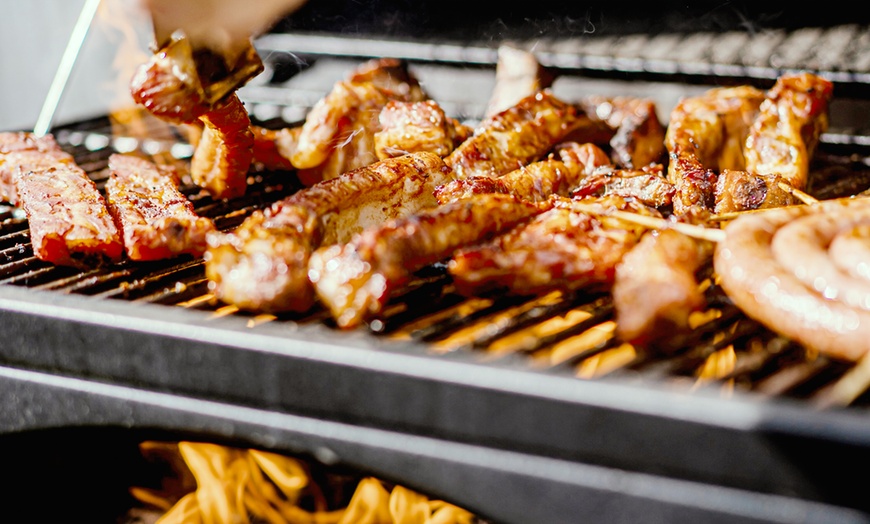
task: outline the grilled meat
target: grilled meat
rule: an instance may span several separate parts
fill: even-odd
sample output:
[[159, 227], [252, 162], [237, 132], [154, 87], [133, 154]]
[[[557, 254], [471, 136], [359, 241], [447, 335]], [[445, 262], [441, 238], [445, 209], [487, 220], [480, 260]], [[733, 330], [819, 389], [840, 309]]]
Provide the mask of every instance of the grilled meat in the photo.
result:
[[344, 172], [367, 165], [377, 160], [374, 143], [374, 135], [379, 129], [379, 114], [390, 100], [411, 102], [429, 99], [409, 70], [405, 61], [384, 58], [367, 62], [352, 72], [347, 79], [336, 83], [329, 94], [318, 101], [308, 114], [298, 137], [297, 147], [291, 158], [292, 164], [299, 169], [309, 169], [321, 166], [323, 179], [333, 178]]
[[661, 164], [654, 164], [639, 170], [612, 170], [600, 169], [582, 179], [570, 195], [576, 198], [586, 198], [590, 197], [615, 196], [635, 199], [648, 206], [656, 208], [667, 208], [671, 206], [676, 189], [665, 177], [663, 172], [664, 168]]
[[110, 176], [105, 185], [106, 199], [108, 208], [121, 232], [126, 253], [131, 260], [154, 260], [174, 257], [183, 254], [199, 256], [205, 252], [207, 234], [214, 230], [214, 224], [210, 219], [198, 216], [195, 212], [192, 203], [179, 191], [179, 176], [175, 169], [169, 166], [158, 166], [144, 159], [130, 155], [112, 154], [109, 159]]
[[276, 129], [270, 129], [252, 125], [251, 130], [254, 140], [252, 150], [252, 164], [260, 169], [268, 171], [291, 171], [296, 169], [290, 160], [297, 147], [298, 137], [301, 132], [301, 126]]
[[215, 199], [235, 198], [243, 195], [247, 187], [247, 175], [253, 159], [254, 135], [251, 129], [251, 123], [243, 104], [237, 95], [233, 94], [199, 117], [204, 127], [190, 163], [190, 174], [195, 184], [203, 188]]
[[489, 118], [513, 106], [526, 97], [551, 87], [555, 78], [552, 72], [540, 64], [534, 53], [507, 45], [500, 45], [497, 51], [497, 60], [495, 74], [495, 85], [484, 112], [484, 117]]
[[429, 151], [443, 157], [449, 155], [457, 145], [466, 139], [473, 132], [470, 128], [447, 116], [437, 102], [430, 100], [415, 102], [405, 102], [390, 100], [379, 113], [379, 129], [374, 136], [374, 144], [376, 155], [381, 160], [413, 152]]
[[797, 203], [794, 197], [779, 184], [785, 180], [779, 174], [759, 175], [745, 171], [730, 170], [726, 169], [718, 176], [716, 183], [714, 212], [719, 214], [790, 205]]
[[[661, 216], [658, 211], [633, 201], [618, 197], [578, 200], [553, 196], [551, 209], [537, 215], [527, 222], [482, 244], [457, 251], [447, 265], [459, 293], [472, 295], [491, 290], [498, 290], [520, 295], [534, 295], [558, 289], [571, 290], [594, 284], [611, 285], [616, 265], [641, 236], [643, 228], [605, 217], [609, 209], [627, 210], [653, 216]], [[590, 207], [601, 212], [589, 213]]]
[[651, 164], [663, 162], [666, 154], [665, 143], [665, 128], [658, 116], [656, 103], [652, 100], [644, 98], [624, 97], [588, 96], [579, 101], [578, 106], [595, 121], [601, 123], [611, 134], [608, 140], [614, 164], [624, 169], [640, 169]]
[[209, 248], [205, 253], [206, 275], [217, 298], [243, 309], [262, 311], [307, 311], [315, 303], [314, 290], [308, 278], [308, 260], [313, 250], [323, 245], [348, 241], [355, 234], [393, 218], [404, 216], [436, 204], [433, 189], [451, 179], [451, 172], [439, 156], [423, 152], [381, 161], [305, 188], [261, 211], [256, 211], [231, 233], [209, 235]]
[[616, 268], [612, 292], [616, 324], [616, 334], [620, 339], [642, 347], [652, 347], [658, 345], [673, 335], [685, 332], [690, 328], [689, 321], [691, 313], [701, 310], [708, 304], [696, 279], [696, 274], [700, 267], [711, 259], [713, 247], [711, 242], [690, 237], [673, 229], [647, 231], [634, 247], [627, 252]]
[[[784, 267], [773, 251], [772, 244], [780, 229], [801, 217], [817, 213], [826, 214], [825, 220], [838, 221], [841, 213], [851, 213], [850, 208], [859, 207], [866, 211], [870, 206], [866, 198], [849, 198], [810, 205], [791, 206], [740, 216], [725, 227], [725, 239], [717, 244], [714, 253], [714, 268], [723, 289], [734, 303], [750, 317], [779, 333], [835, 359], [854, 361], [860, 358], [870, 350], [870, 312], [860, 308], [851, 307], [844, 302], [827, 298], [824, 292], [804, 284], [791, 270]], [[804, 255], [795, 250], [791, 256], [799, 260]]]
[[680, 100], [671, 113], [665, 139], [666, 146], [669, 156], [668, 179], [675, 187], [674, 212], [678, 214], [688, 212], [690, 208], [715, 209], [715, 189], [719, 172], [724, 169], [743, 170], [745, 165], [744, 152], [746, 138], [764, 97], [764, 92], [750, 86], [713, 88], [701, 95]]
[[483, 121], [476, 129], [474, 135], [458, 146], [445, 160], [460, 179], [475, 176], [498, 177], [544, 157], [555, 145], [561, 142], [570, 132], [583, 124], [585, 120], [580, 118], [575, 107], [560, 100], [546, 90], [523, 99], [514, 106]]
[[832, 82], [810, 73], [780, 75], [773, 87], [769, 90], [750, 129], [745, 148], [746, 170], [755, 174], [765, 175], [778, 174], [794, 187], [803, 190], [807, 188], [809, 165], [821, 135], [828, 128], [828, 107], [833, 89]]
[[0, 136], [0, 199], [13, 205], [19, 205], [15, 183], [16, 174], [20, 171], [37, 170], [63, 164], [74, 164], [74, 157], [61, 149], [51, 134], [39, 137], [31, 133], [23, 132], [2, 132]]
[[571, 189], [577, 186], [584, 177], [609, 164], [609, 158], [603, 150], [592, 144], [562, 143], [557, 148], [557, 153], [561, 160], [552, 155], [548, 159], [534, 162], [499, 177], [477, 176], [454, 180], [435, 189], [435, 197], [441, 204], [475, 195], [493, 193], [512, 194], [518, 198], [537, 202], [546, 200], [553, 194], [568, 196]]
[[120, 261], [123, 255], [123, 246], [120, 234], [107, 208], [105, 199], [83, 169], [74, 163], [62, 162], [56, 165], [17, 172], [15, 176], [16, 189], [20, 204], [27, 216], [34, 255], [41, 260], [58, 265], [86, 268]]
[[407, 283], [414, 271], [447, 258], [458, 248], [482, 241], [523, 221], [549, 207], [547, 202], [537, 204], [502, 194], [481, 194], [474, 197], [456, 200], [442, 206], [422, 210], [408, 216], [391, 220], [378, 227], [367, 229], [347, 243], [330, 245], [314, 252], [309, 263], [309, 273], [320, 301], [328, 307], [338, 325], [343, 328], [352, 328], [381, 311], [395, 289]]

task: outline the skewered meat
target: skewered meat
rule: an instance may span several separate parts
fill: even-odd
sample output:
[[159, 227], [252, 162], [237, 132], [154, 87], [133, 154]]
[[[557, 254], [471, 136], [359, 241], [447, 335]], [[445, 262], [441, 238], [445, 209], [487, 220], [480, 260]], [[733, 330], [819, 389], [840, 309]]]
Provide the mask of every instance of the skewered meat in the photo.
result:
[[719, 176], [716, 182], [714, 212], [720, 214], [797, 204], [794, 197], [779, 184], [785, 180], [779, 174], [757, 175], [749, 172], [726, 169]]
[[489, 118], [513, 106], [526, 97], [551, 87], [555, 78], [552, 72], [540, 64], [534, 53], [507, 45], [500, 45], [497, 51], [497, 60], [495, 74], [495, 85], [484, 112], [484, 118]]
[[[593, 284], [611, 284], [613, 279], [616, 265], [641, 236], [644, 228], [606, 217], [608, 210], [617, 209], [661, 217], [658, 211], [633, 201], [616, 197], [608, 197], [597, 199], [575, 200], [562, 197], [553, 197], [553, 208], [535, 216], [529, 221], [485, 243], [457, 251], [448, 263], [448, 269], [459, 292], [468, 296], [491, 290], [500, 290], [519, 295], [533, 295], [557, 289], [570, 290]], [[590, 208], [599, 211], [593, 214], [589, 212]]]
[[0, 199], [13, 205], [19, 205], [15, 183], [16, 174], [20, 171], [37, 170], [63, 164], [74, 164], [74, 159], [72, 155], [62, 150], [51, 134], [39, 137], [31, 133], [23, 132], [2, 132], [0, 136]]
[[379, 113], [380, 130], [374, 134], [374, 143], [376, 155], [381, 160], [413, 152], [429, 151], [443, 157], [449, 155], [457, 145], [470, 136], [472, 130], [454, 119], [448, 118], [437, 102], [430, 100], [415, 102], [405, 102], [390, 100]]
[[214, 230], [214, 224], [210, 219], [198, 216], [195, 212], [192, 203], [178, 190], [179, 178], [177, 171], [169, 166], [158, 166], [144, 159], [129, 155], [114, 154], [109, 157], [110, 178], [106, 182], [105, 189], [108, 208], [121, 230], [126, 254], [132, 260], [154, 260], [174, 257], [181, 254], [202, 255], [205, 251], [207, 234]]
[[347, 243], [330, 245], [313, 252], [309, 264], [309, 273], [320, 301], [328, 307], [338, 325], [343, 328], [354, 328], [371, 316], [379, 313], [395, 289], [407, 283], [413, 272], [425, 266], [445, 259], [458, 248], [483, 240], [497, 233], [504, 231], [549, 207], [547, 202], [537, 204], [501, 194], [482, 194], [472, 198], [460, 199], [438, 207], [426, 209], [409, 216], [392, 220], [379, 227], [367, 229]]
[[56, 165], [17, 172], [15, 177], [16, 189], [21, 206], [27, 216], [34, 255], [40, 259], [58, 265], [86, 268], [120, 261], [123, 255], [123, 244], [117, 228], [107, 208], [105, 200], [94, 183], [77, 164], [63, 162]]
[[544, 157], [555, 145], [561, 142], [572, 131], [588, 120], [580, 119], [575, 107], [560, 100], [547, 90], [525, 98], [512, 107], [481, 122], [473, 135], [457, 147], [445, 160], [460, 179], [476, 176], [498, 177]]
[[673, 229], [650, 230], [642, 236], [638, 244], [629, 250], [617, 266], [612, 291], [616, 324], [616, 334], [620, 339], [642, 347], [656, 346], [670, 336], [689, 330], [689, 317], [691, 313], [703, 309], [706, 305], [706, 300], [696, 279], [697, 270], [712, 256], [713, 244], [708, 241], [690, 237]]
[[[834, 358], [853, 361], [864, 355], [870, 348], [870, 312], [849, 306], [839, 300], [831, 300], [802, 282], [779, 263], [772, 250], [772, 243], [780, 228], [801, 217], [816, 213], [830, 214], [836, 216], [854, 206], [868, 209], [867, 199], [840, 199], [816, 204], [778, 208], [741, 216], [729, 223], [725, 229], [725, 239], [717, 244], [714, 254], [714, 267], [722, 288], [736, 305], [748, 315], [775, 331]], [[792, 256], [801, 257], [801, 253], [797, 252]]]
[[870, 223], [863, 223], [852, 227], [844, 227], [833, 238], [828, 249], [831, 259], [839, 269], [856, 278], [870, 280]]
[[746, 140], [746, 170], [752, 173], [762, 175], [778, 174], [794, 187], [801, 190], [807, 188], [809, 165], [821, 135], [828, 128], [828, 106], [834, 88], [831, 82], [819, 76], [809, 73], [781, 75], [773, 87], [768, 91]]
[[664, 139], [666, 131], [658, 116], [656, 103], [652, 100], [644, 98], [589, 96], [581, 100], [578, 104], [586, 114], [603, 124], [611, 131], [612, 135], [608, 140], [613, 161], [617, 166], [627, 169], [640, 169], [651, 164], [663, 162], [666, 152]]
[[292, 164], [299, 169], [309, 169], [321, 166], [323, 179], [333, 178], [344, 172], [367, 165], [377, 160], [374, 143], [374, 134], [379, 130], [378, 115], [390, 100], [411, 102], [427, 100], [428, 97], [408, 69], [406, 63], [400, 60], [384, 58], [366, 62], [353, 71], [346, 80], [336, 83], [329, 94], [319, 100], [309, 112], [299, 134], [296, 150], [291, 158]]
[[639, 170], [600, 170], [582, 179], [574, 190], [571, 196], [577, 198], [598, 197], [610, 195], [636, 199], [647, 206], [658, 208], [671, 207], [676, 189], [665, 177], [662, 164], [654, 164]]
[[231, 233], [209, 235], [209, 249], [205, 253], [206, 274], [217, 298], [243, 309], [276, 312], [285, 311], [303, 312], [310, 309], [315, 300], [313, 287], [308, 278], [308, 260], [313, 250], [321, 246], [350, 240], [352, 235], [393, 218], [406, 215], [436, 204], [432, 194], [435, 187], [451, 179], [451, 171], [437, 155], [423, 152], [377, 162], [301, 190], [262, 211], [256, 211]]
[[235, 198], [243, 195], [247, 187], [247, 174], [253, 159], [254, 137], [248, 115], [237, 95], [234, 94], [198, 118], [205, 126], [190, 163], [190, 174], [195, 184], [203, 188], [215, 199]]
[[744, 170], [744, 149], [747, 135], [764, 97], [764, 92], [750, 86], [713, 88], [698, 96], [685, 98], [679, 101], [672, 111], [664, 142], [669, 155], [668, 179], [675, 187], [674, 212], [678, 214], [684, 213], [693, 208], [712, 210], [715, 204], [715, 187], [720, 169]]
[[559, 160], [552, 156], [548, 159], [532, 163], [499, 177], [477, 176], [454, 180], [435, 189], [435, 196], [439, 203], [443, 204], [447, 202], [480, 194], [494, 193], [511, 194], [519, 198], [537, 202], [546, 200], [553, 194], [565, 196], [587, 176], [604, 166], [609, 166], [610, 161], [606, 153], [598, 147], [592, 144], [563, 143], [556, 147]]

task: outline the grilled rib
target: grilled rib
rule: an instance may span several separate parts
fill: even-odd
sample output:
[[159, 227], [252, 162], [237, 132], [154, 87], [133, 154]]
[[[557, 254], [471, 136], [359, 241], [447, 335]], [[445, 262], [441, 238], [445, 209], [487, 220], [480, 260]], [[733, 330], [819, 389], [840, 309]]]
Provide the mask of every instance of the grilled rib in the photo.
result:
[[18, 172], [15, 177], [16, 189], [20, 203], [27, 216], [34, 255], [39, 259], [58, 265], [86, 268], [120, 261], [123, 255], [123, 244], [118, 230], [107, 208], [105, 200], [95, 184], [79, 166], [73, 163], [60, 163], [53, 166]]
[[[459, 292], [470, 296], [492, 290], [521, 295], [534, 295], [558, 289], [571, 290], [594, 284], [608, 285], [612, 282], [616, 264], [622, 259], [623, 254], [635, 244], [644, 230], [638, 227], [606, 217], [608, 210], [617, 209], [655, 216], [661, 216], [658, 211], [633, 201], [617, 197], [577, 200], [553, 196], [552, 209], [537, 215], [527, 222], [485, 243], [457, 251], [448, 263], [448, 269]], [[589, 213], [590, 206], [599, 211], [594, 214]]]
[[39, 137], [31, 133], [23, 132], [2, 132], [0, 136], [0, 199], [13, 205], [19, 205], [15, 183], [16, 174], [20, 171], [36, 170], [62, 164], [71, 164], [75, 162], [72, 155], [62, 150], [52, 135], [47, 135]]
[[132, 260], [154, 260], [174, 257], [182, 254], [201, 255], [205, 252], [207, 234], [214, 230], [214, 224], [210, 219], [196, 215], [192, 203], [178, 190], [179, 178], [175, 169], [169, 166], [160, 166], [141, 158], [130, 155], [112, 154], [109, 159], [110, 176], [105, 185], [106, 199], [109, 210], [121, 230], [126, 254]]
[[406, 215], [436, 204], [432, 194], [435, 187], [450, 180], [452, 172], [436, 154], [422, 152], [375, 163], [301, 190], [262, 211], [256, 211], [233, 232], [209, 235], [209, 246], [204, 256], [207, 276], [217, 298], [243, 309], [274, 312], [289, 311], [303, 312], [311, 309], [315, 299], [312, 285], [308, 278], [308, 261], [313, 250], [323, 245], [347, 241], [365, 228], [381, 224], [388, 219]]
[[482, 194], [473, 198], [459, 199], [442, 206], [426, 209], [406, 217], [392, 220], [379, 227], [367, 229], [347, 243], [327, 246], [314, 252], [309, 263], [309, 272], [320, 301], [327, 306], [336, 322], [341, 328], [353, 328], [380, 312], [394, 290], [406, 283], [415, 270], [445, 259], [458, 248], [484, 240], [521, 222], [549, 207], [548, 202], [534, 203], [503, 194]]

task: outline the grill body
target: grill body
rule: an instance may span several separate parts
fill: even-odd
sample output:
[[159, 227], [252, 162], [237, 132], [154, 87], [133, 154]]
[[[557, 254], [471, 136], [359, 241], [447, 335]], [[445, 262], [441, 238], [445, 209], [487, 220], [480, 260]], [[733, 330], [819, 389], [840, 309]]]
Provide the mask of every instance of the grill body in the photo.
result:
[[[582, 376], [583, 365], [609, 348], [606, 341], [554, 363], [539, 356], [607, 321], [612, 313], [604, 294], [589, 292], [544, 299], [498, 297], [467, 314], [453, 310], [464, 302], [447, 291], [443, 267], [424, 269], [376, 324], [350, 332], [336, 331], [323, 311], [276, 317], [242, 313], [210, 299], [200, 260], [189, 258], [84, 271], [42, 265], [29, 251], [27, 223], [16, 209], [7, 208], [0, 232], [0, 323], [3, 327], [0, 431], [5, 438], [79, 428], [119, 429], [138, 438], [202, 439], [308, 456], [325, 464], [358, 468], [458, 504], [498, 523], [573, 522], [582, 516], [609, 522], [870, 522], [870, 503], [851, 477], [868, 469], [870, 450], [866, 394], [837, 407], [820, 407], [833, 387], [856, 372], [856, 367], [807, 356], [803, 350], [723, 305], [723, 318], [687, 342], [685, 351], [635, 361], [589, 379]], [[392, 56], [408, 60], [426, 88], [453, 116], [472, 122], [480, 118], [492, 85], [498, 44], [503, 41], [534, 50], [542, 63], [560, 73], [554, 91], [568, 99], [590, 94], [650, 96], [656, 100], [664, 121], [675, 100], [715, 85], [749, 83], [765, 88], [784, 70], [806, 68], [827, 74], [836, 83], [830, 130], [823, 139], [814, 171], [828, 175], [813, 190], [819, 199], [856, 193], [869, 187], [867, 115], [870, 104], [870, 32], [867, 25], [831, 20], [797, 20], [744, 30], [726, 24], [664, 31], [682, 17], [678, 7], [668, 6], [653, 23], [600, 24], [614, 15], [600, 7], [578, 18], [542, 5], [541, 16], [558, 16], [559, 34], [541, 30], [543, 22], [515, 23], [506, 15], [498, 41], [492, 25], [480, 25], [480, 34], [451, 34], [426, 4], [389, 31], [377, 15], [348, 31], [344, 3], [328, 2], [315, 13], [309, 7], [256, 41], [268, 70], [239, 92], [255, 122], [267, 126], [293, 125], [350, 67], [369, 57]], [[118, 127], [107, 117], [57, 128], [54, 134], [101, 187], [109, 153], [135, 150], [187, 162], [191, 149], [175, 129], [150, 121], [144, 134]], [[292, 173], [257, 172], [244, 198], [219, 203], [186, 188], [200, 213], [212, 216], [222, 230], [236, 226], [247, 214], [301, 188]], [[703, 361], [730, 343], [738, 348], [738, 367], [728, 376], [705, 382], [695, 374]], [[580, 311], [589, 319], [546, 334], [535, 327]], [[485, 327], [465, 343], [445, 349], [438, 343], [464, 328]], [[499, 352], [499, 342], [523, 332], [535, 340]], [[374, 4], [383, 14], [397, 7], [387, 2]], [[422, 26], [441, 28], [436, 34], [412, 32]]]

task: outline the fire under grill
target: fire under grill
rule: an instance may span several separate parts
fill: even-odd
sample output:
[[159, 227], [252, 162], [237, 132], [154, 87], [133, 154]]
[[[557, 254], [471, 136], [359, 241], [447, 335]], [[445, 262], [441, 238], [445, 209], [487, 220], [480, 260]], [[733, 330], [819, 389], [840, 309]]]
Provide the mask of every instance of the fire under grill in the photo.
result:
[[[337, 330], [325, 310], [283, 315], [252, 314], [218, 302], [209, 291], [202, 260], [190, 257], [147, 263], [126, 262], [86, 271], [47, 264], [33, 257], [26, 220], [16, 208], [0, 209], [0, 321], [5, 326], [0, 383], [7, 393], [5, 433], [69, 426], [120, 426], [151, 436], [193, 437], [311, 455], [326, 463], [352, 465], [447, 499], [500, 522], [559, 522], [586, 511], [597, 511], [611, 522], [636, 522], [652, 515], [662, 521], [751, 522], [868, 522], [870, 503], [845, 472], [858, 471], [870, 464], [870, 363], [847, 364], [813, 353], [744, 316], [714, 284], [708, 287], [709, 310], [698, 317], [695, 331], [672, 344], [679, 349], [657, 353], [641, 352], [614, 339], [612, 302], [605, 289], [533, 297], [459, 296], [440, 264], [422, 269], [376, 320], [351, 333]], [[682, 45], [650, 36], [540, 41], [535, 49], [543, 64], [558, 72], [555, 93], [603, 94], [602, 89], [656, 98], [660, 108], [712, 84], [745, 83], [768, 86], [781, 70], [805, 66], [828, 74], [837, 83], [829, 130], [814, 161], [812, 196], [829, 199], [870, 189], [870, 112], [870, 46], [865, 27], [850, 26], [762, 35], [753, 45], [769, 47], [752, 54], [748, 42], [731, 35], [723, 45]], [[239, 92], [256, 124], [266, 127], [293, 126], [350, 66], [367, 57], [392, 56], [407, 59], [435, 99], [456, 117], [472, 122], [482, 115], [497, 55], [493, 45], [455, 45], [274, 32], [258, 41], [268, 71]], [[135, 151], [184, 166], [193, 151], [182, 132], [146, 116], [129, 125], [107, 116], [55, 128], [55, 136], [102, 189], [110, 153]], [[302, 188], [292, 172], [252, 171], [244, 198], [216, 202], [190, 184], [184, 188], [199, 214], [213, 218], [220, 230], [233, 229], [250, 213]], [[838, 41], [847, 54], [830, 51]], [[772, 53], [778, 44], [791, 55]], [[795, 43], [808, 54], [795, 57]]]

